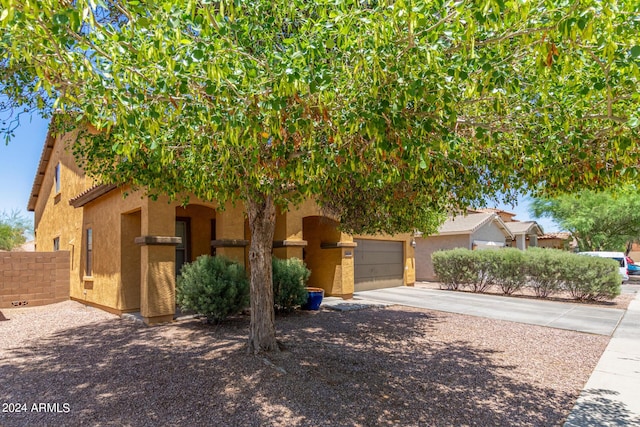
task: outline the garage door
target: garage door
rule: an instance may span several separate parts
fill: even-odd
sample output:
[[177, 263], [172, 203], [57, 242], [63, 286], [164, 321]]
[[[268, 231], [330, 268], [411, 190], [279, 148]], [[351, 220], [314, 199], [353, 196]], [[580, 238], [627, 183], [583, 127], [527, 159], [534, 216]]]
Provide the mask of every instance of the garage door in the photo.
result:
[[404, 285], [404, 269], [403, 242], [368, 240], [354, 239], [358, 246], [355, 248], [354, 269], [355, 291], [369, 290], [390, 287], [400, 286]]

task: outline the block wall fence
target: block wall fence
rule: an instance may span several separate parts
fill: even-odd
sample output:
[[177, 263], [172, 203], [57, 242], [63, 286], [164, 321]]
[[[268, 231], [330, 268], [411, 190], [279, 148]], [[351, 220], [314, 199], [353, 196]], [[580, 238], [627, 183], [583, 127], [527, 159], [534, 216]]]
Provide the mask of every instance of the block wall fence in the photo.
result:
[[0, 252], [0, 309], [28, 306], [38, 306], [69, 300], [70, 280], [70, 251], [57, 251], [55, 252]]

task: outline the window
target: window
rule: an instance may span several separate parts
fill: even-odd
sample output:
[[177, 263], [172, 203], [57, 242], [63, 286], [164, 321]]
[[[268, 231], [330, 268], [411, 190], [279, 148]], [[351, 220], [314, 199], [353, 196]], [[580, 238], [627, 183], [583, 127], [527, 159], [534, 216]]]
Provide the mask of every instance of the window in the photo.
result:
[[92, 229], [88, 228], [86, 231], [86, 261], [85, 276], [92, 276], [92, 245], [93, 241], [92, 236]]
[[55, 192], [56, 194], [60, 193], [60, 178], [61, 180], [60, 172], [61, 174], [60, 167], [60, 163], [58, 163], [55, 167], [55, 174], [54, 178], [55, 182]]
[[59, 242], [60, 244], [60, 239], [61, 238], [57, 237], [53, 239], [53, 251], [59, 251], [60, 249]]

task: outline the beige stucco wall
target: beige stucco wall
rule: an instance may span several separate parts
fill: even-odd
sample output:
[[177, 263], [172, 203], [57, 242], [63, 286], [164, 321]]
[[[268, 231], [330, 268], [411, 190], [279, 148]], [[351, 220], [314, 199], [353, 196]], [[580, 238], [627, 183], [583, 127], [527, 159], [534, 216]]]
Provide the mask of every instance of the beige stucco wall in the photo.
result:
[[492, 221], [484, 225], [477, 230], [473, 234], [471, 243], [473, 243], [473, 240], [477, 240], [499, 242], [504, 244], [506, 241], [505, 232]]
[[432, 281], [437, 279], [433, 270], [433, 264], [431, 259], [431, 255], [438, 250], [445, 250], [457, 248], [462, 248], [471, 249], [471, 244], [470, 235], [451, 235], [449, 236], [433, 236], [416, 238], [415, 260], [416, 264], [415, 272], [417, 280], [422, 281]]
[[[75, 279], [77, 286], [72, 286], [72, 297], [97, 305], [109, 307], [119, 312], [135, 311], [140, 308], [140, 299], [139, 284], [130, 278], [139, 278], [140, 260], [140, 249], [132, 240], [142, 235], [142, 225], [141, 210], [149, 201], [139, 192], [134, 192], [125, 197], [125, 193], [131, 190], [127, 187], [114, 190], [87, 204], [82, 208], [77, 208], [78, 211], [84, 212], [82, 224], [82, 250], [80, 256], [81, 269]], [[89, 227], [93, 231], [93, 270], [91, 276], [86, 275], [86, 231]], [[123, 287], [123, 278], [128, 286]]]
[[[92, 186], [93, 182], [77, 165], [71, 150], [71, 145], [76, 137], [76, 131], [55, 138], [55, 144], [49, 160], [34, 211], [34, 226], [36, 238], [36, 251], [52, 251], [54, 238], [59, 238], [59, 249], [70, 252], [70, 293], [72, 297], [81, 294], [81, 284], [78, 278], [81, 274], [82, 223], [83, 211], [69, 206], [69, 200]], [[60, 163], [60, 191], [56, 194], [54, 180], [55, 166]]]

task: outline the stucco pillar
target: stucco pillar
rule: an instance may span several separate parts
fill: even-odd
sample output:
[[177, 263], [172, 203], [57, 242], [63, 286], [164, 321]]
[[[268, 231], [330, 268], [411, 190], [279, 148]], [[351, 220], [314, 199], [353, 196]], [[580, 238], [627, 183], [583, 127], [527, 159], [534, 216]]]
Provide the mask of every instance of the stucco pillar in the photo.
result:
[[216, 255], [224, 256], [235, 261], [240, 263], [246, 267], [245, 259], [245, 249], [248, 245], [248, 240], [245, 239], [245, 214], [242, 206], [239, 202], [234, 208], [230, 203], [223, 211], [218, 211], [216, 218], [216, 240], [212, 242], [216, 249]]
[[276, 219], [276, 226], [274, 236], [274, 255], [279, 258], [286, 259], [295, 257], [303, 260], [303, 249], [307, 246], [307, 242], [302, 239], [303, 231], [303, 223], [302, 212], [297, 209], [292, 209], [286, 212], [278, 212]]
[[413, 242], [415, 242], [415, 238], [412, 237], [411, 240], [405, 241], [404, 245], [405, 249], [405, 286], [414, 286], [416, 280], [415, 257], [415, 248]]
[[141, 229], [142, 235], [135, 240], [141, 247], [141, 278], [140, 311], [145, 323], [150, 324], [172, 321], [175, 313], [175, 245], [181, 240], [175, 236], [175, 206], [162, 199], [155, 202], [149, 199], [142, 207], [141, 216]]
[[356, 244], [353, 241], [353, 236], [345, 233], [341, 233], [340, 242], [341, 251], [340, 278], [339, 283], [334, 283], [334, 293], [344, 299], [352, 299], [355, 288], [354, 267], [354, 256]]
[[525, 235], [517, 235], [516, 238], [516, 244], [517, 248], [521, 250], [525, 250], [526, 248], [526, 240]]

